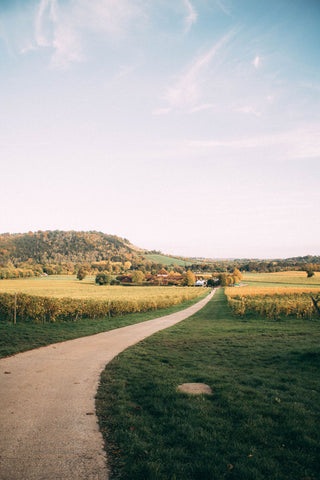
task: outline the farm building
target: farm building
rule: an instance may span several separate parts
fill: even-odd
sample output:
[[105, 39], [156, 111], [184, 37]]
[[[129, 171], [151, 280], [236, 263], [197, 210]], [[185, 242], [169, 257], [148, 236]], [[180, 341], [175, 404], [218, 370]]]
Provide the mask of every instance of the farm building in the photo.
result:
[[163, 268], [158, 272], [157, 277], [161, 277], [166, 278], [168, 276], [168, 272]]

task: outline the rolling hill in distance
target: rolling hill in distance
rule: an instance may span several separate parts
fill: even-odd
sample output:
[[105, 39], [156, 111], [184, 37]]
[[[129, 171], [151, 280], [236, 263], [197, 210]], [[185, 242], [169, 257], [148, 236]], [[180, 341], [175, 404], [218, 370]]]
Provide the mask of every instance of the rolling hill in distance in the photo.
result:
[[15, 276], [31, 276], [43, 273], [53, 274], [74, 273], [83, 264], [88, 272], [107, 270], [113, 273], [117, 273], [139, 269], [146, 271], [159, 271], [162, 267], [181, 271], [186, 269], [206, 271], [229, 271], [236, 267], [249, 271], [274, 271], [291, 268], [300, 269], [309, 264], [313, 264], [315, 271], [320, 263], [320, 256], [304, 256], [285, 259], [227, 259], [194, 257], [188, 258], [177, 256], [166, 255], [159, 251], [143, 249], [132, 244], [128, 239], [95, 231], [68, 231], [54, 230], [23, 233], [6, 233], [0, 234], [0, 278], [13, 278], [13, 270], [16, 270]]
[[131, 244], [129, 240], [115, 235], [111, 235], [95, 231], [65, 231], [55, 230], [53, 231], [42, 231], [23, 233], [6, 233], [0, 234], [0, 263], [3, 267], [9, 262], [16, 264], [28, 262], [33, 262], [41, 264], [76, 263], [109, 262], [141, 262], [145, 261], [167, 265], [177, 265], [184, 266], [191, 263], [189, 259], [164, 255], [160, 252], [155, 250], [149, 251]]

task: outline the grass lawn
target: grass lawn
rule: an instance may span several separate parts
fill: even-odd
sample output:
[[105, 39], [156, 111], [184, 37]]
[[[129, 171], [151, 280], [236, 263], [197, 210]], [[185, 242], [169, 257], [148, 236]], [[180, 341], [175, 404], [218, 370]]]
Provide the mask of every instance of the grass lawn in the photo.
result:
[[208, 294], [208, 290], [201, 296], [191, 300], [187, 300], [177, 305], [164, 309], [142, 313], [138, 313], [102, 319], [85, 319], [74, 322], [63, 322], [40, 324], [36, 324], [20, 323], [14, 324], [7, 322], [0, 322], [0, 358], [42, 346], [63, 341], [103, 332], [170, 314], [192, 305]]
[[[122, 353], [108, 365], [102, 375], [96, 402], [100, 426], [105, 439], [109, 465], [111, 469], [110, 480], [218, 480], [222, 479], [253, 480], [287, 480], [319, 479], [320, 465], [319, 445], [320, 383], [319, 371], [320, 355], [319, 321], [291, 319], [275, 321], [253, 316], [244, 319], [233, 317], [227, 304], [224, 292], [220, 289], [206, 307], [192, 317], [171, 328], [156, 334]], [[195, 396], [177, 392], [177, 385], [186, 382], [205, 382], [213, 389], [214, 396], [203, 395]]]

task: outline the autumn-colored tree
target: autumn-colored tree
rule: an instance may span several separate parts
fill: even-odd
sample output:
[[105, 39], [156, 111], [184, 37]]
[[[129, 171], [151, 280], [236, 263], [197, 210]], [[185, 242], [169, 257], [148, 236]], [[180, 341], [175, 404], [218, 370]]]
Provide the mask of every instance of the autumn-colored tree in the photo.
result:
[[78, 280], [82, 280], [86, 277], [87, 273], [85, 269], [82, 267], [80, 268], [79, 269], [77, 273], [77, 278]]
[[237, 268], [235, 268], [233, 272], [233, 276], [235, 281], [235, 283], [237, 283], [242, 280], [243, 277], [239, 269]]
[[132, 283], [142, 284], [145, 280], [145, 276], [143, 272], [139, 270], [137, 270], [133, 272], [132, 277]]
[[227, 286], [229, 284], [228, 281], [228, 274], [226, 273], [221, 273], [220, 275], [219, 273], [218, 279], [219, 277], [219, 282], [221, 286]]
[[[242, 274], [238, 268], [236, 268], [233, 270], [233, 274], [232, 275], [239, 280], [242, 280], [243, 276], [242, 278]], [[235, 283], [237, 283], [236, 281]]]
[[314, 276], [316, 274], [310, 269], [306, 269], [307, 277], [308, 278], [310, 278]]
[[105, 272], [100, 272], [96, 275], [95, 282], [96, 283], [100, 285], [108, 285], [111, 283], [112, 277], [109, 273]]
[[194, 286], [195, 282], [195, 275], [189, 270], [184, 274], [183, 279], [183, 285], [190, 286]]
[[131, 262], [129, 261], [125, 261], [124, 263], [124, 267], [126, 271], [130, 269], [131, 265]]

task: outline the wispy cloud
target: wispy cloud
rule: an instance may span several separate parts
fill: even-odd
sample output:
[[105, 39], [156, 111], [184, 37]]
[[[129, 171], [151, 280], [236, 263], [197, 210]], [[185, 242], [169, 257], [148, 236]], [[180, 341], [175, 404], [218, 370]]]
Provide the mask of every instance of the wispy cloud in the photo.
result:
[[261, 114], [254, 106], [250, 105], [246, 105], [239, 107], [234, 110], [237, 112], [252, 115], [259, 117], [261, 116]]
[[152, 114], [155, 115], [165, 115], [169, 113], [170, 113], [171, 109], [172, 108], [159, 108], [154, 110], [153, 110]]
[[57, 22], [57, 11], [56, 13], [57, 5], [56, 0], [41, 0], [36, 14], [35, 23], [35, 40], [38, 47], [47, 47], [52, 46], [53, 41], [52, 34], [52, 30], [53, 24]]
[[258, 56], [256, 56], [252, 62], [252, 63], [256, 70], [257, 69], [258, 69], [260, 65], [261, 61], [261, 58]]
[[83, 61], [86, 57], [87, 32], [103, 36], [120, 38], [126, 35], [129, 23], [141, 15], [142, 11], [138, 3], [127, 0], [79, 0], [75, 1], [69, 0], [62, 2], [55, 0], [40, 0], [35, 19], [35, 45], [24, 49], [24, 53], [32, 48], [52, 48], [51, 66], [55, 68], [65, 68], [75, 62]]
[[114, 80], [118, 80], [122, 78], [124, 78], [131, 74], [137, 67], [137, 65], [123, 65], [125, 66], [121, 66], [118, 73], [114, 76]]
[[223, 0], [215, 0], [215, 2], [220, 9], [227, 15], [230, 16], [231, 14], [230, 10], [225, 4]]
[[37, 50], [37, 46], [33, 43], [30, 41], [29, 41], [21, 48], [20, 49], [19, 53], [21, 54], [25, 54], [31, 51], [33, 51]]
[[201, 85], [206, 72], [212, 61], [222, 47], [226, 45], [235, 34], [234, 30], [225, 35], [217, 42], [211, 48], [208, 52], [196, 58], [193, 62], [171, 87], [168, 88], [164, 97], [171, 108], [183, 108], [187, 107], [190, 108], [195, 106], [199, 101], [201, 97]]
[[308, 125], [292, 130], [275, 134], [269, 134], [258, 136], [247, 137], [229, 140], [228, 139], [198, 140], [187, 141], [187, 147], [197, 149], [211, 149], [220, 148], [231, 151], [251, 150], [260, 149], [269, 149], [273, 154], [278, 153], [283, 160], [291, 159], [320, 158], [320, 124]]
[[196, 23], [198, 15], [194, 7], [189, 0], [183, 0], [186, 9], [185, 26], [185, 31], [187, 32], [191, 29], [192, 25]]
[[311, 82], [303, 81], [299, 83], [300, 87], [306, 88], [307, 89], [314, 90], [318, 92], [320, 91], [320, 83], [318, 82]]
[[207, 103], [203, 104], [197, 105], [190, 110], [190, 113], [195, 113], [201, 111], [212, 109], [213, 109], [217, 106], [214, 104], [210, 103]]

